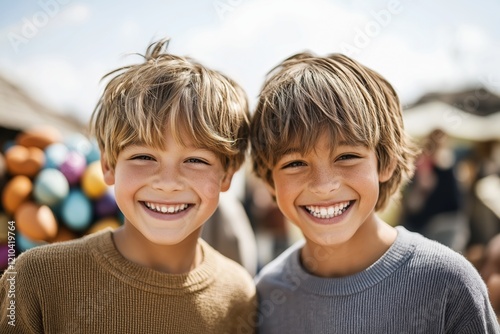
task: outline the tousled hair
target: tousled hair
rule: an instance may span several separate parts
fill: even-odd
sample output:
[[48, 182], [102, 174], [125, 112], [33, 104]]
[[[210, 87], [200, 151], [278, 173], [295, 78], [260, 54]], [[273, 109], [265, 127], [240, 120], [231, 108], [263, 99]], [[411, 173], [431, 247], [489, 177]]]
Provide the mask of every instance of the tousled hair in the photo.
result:
[[273, 188], [272, 170], [276, 163], [290, 147], [298, 148], [303, 154], [310, 151], [323, 133], [328, 133], [333, 150], [340, 140], [353, 145], [362, 145], [374, 150], [377, 158], [379, 171], [393, 168], [394, 172], [389, 180], [380, 184], [380, 190], [376, 210], [383, 209], [400, 187], [412, 177], [414, 170], [414, 162], [417, 152], [416, 147], [405, 134], [402, 117], [402, 111], [398, 96], [392, 86], [379, 74], [343, 54], [334, 54], [324, 57], [319, 57], [309, 53], [299, 53], [285, 60], [269, 73], [260, 94], [256, 109], [251, 121], [251, 150], [255, 173]]
[[103, 78], [110, 79], [91, 117], [91, 129], [96, 138], [101, 151], [109, 166], [114, 169], [118, 155], [127, 146], [133, 144], [143, 144], [162, 149], [165, 144], [165, 131], [170, 131], [177, 142], [184, 145], [186, 139], [190, 139], [195, 146], [211, 150], [219, 156], [225, 168], [238, 169], [243, 163], [248, 146], [249, 120], [248, 104], [246, 94], [236, 82], [219, 72], [206, 68], [191, 58], [173, 55], [165, 52], [169, 39], [163, 39], [150, 45], [143, 56], [144, 62], [119, 68], [107, 74]]

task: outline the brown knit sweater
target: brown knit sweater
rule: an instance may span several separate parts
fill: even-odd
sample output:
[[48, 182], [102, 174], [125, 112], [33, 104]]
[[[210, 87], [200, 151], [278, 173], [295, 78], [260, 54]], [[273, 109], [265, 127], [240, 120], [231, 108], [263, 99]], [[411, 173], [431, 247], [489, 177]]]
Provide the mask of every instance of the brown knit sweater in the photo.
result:
[[165, 274], [127, 261], [115, 248], [110, 230], [76, 240], [34, 248], [20, 255], [11, 270], [5, 272], [0, 281], [0, 333], [186, 333], [253, 333], [252, 323], [256, 314], [256, 295], [252, 278], [242, 267], [221, 255], [202, 240], [203, 262], [190, 273], [179, 275]]

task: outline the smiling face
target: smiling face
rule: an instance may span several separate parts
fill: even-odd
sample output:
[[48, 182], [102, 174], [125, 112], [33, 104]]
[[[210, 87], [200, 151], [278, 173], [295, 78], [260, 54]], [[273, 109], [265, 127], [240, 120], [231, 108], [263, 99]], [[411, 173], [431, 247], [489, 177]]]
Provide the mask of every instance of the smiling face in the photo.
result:
[[305, 154], [301, 154], [299, 150], [292, 148], [286, 154], [282, 156], [272, 170], [272, 176], [274, 183], [274, 188], [270, 191], [275, 195], [278, 206], [286, 217], [301, 229], [308, 243], [326, 246], [340, 245], [349, 241], [364, 224], [376, 224], [374, 209], [379, 195], [379, 182], [384, 182], [391, 176], [390, 172], [379, 173], [377, 169], [377, 161], [374, 151], [364, 146], [354, 146], [339, 142], [332, 151], [332, 146], [329, 136], [322, 134], [314, 149]]
[[179, 144], [168, 131], [165, 138], [165, 146], [163, 150], [140, 144], [127, 146], [119, 153], [115, 168], [111, 169], [103, 160], [103, 170], [106, 183], [115, 186], [116, 201], [125, 218], [125, 225], [130, 224], [150, 241], [156, 244], [167, 245], [176, 245], [194, 233], [198, 233], [201, 226], [214, 212], [218, 204], [220, 192], [228, 190], [232, 177], [232, 173], [225, 170], [219, 157], [214, 152], [193, 146], [189, 140], [185, 140], [183, 145]]

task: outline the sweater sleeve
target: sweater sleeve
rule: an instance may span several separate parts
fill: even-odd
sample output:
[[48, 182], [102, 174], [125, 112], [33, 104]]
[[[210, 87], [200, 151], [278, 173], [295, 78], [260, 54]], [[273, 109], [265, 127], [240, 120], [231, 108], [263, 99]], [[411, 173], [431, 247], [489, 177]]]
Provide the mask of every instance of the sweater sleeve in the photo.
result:
[[448, 295], [447, 318], [449, 321], [447, 328], [447, 332], [466, 334], [481, 333], [500, 333], [500, 329], [497, 318], [490, 303], [487, 288], [476, 269], [467, 261], [457, 262], [454, 274], [449, 278], [448, 285], [449, 291]]
[[42, 333], [43, 329], [40, 306], [34, 278], [29, 268], [29, 256], [22, 254], [2, 276], [0, 279], [0, 333]]
[[458, 334], [469, 334], [482, 333], [489, 334], [500, 333], [500, 329], [498, 321], [496, 316], [489, 303], [487, 299], [485, 299], [483, 308], [477, 308], [471, 319], [465, 325], [458, 329]]

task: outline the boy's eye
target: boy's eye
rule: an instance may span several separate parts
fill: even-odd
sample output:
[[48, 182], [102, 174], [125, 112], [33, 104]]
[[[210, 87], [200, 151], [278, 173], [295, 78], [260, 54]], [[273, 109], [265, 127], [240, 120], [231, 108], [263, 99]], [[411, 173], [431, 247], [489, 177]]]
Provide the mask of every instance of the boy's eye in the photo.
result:
[[136, 155], [132, 157], [132, 160], [142, 160], [153, 161], [154, 159], [154, 158], [148, 155]]
[[340, 156], [336, 159], [339, 160], [349, 160], [358, 158], [358, 156], [351, 154], [344, 154]]
[[291, 162], [290, 162], [286, 164], [282, 167], [283, 169], [288, 168], [294, 168], [298, 167], [305, 166], [305, 163], [301, 161], [293, 161]]
[[188, 159], [184, 161], [187, 163], [204, 164], [208, 165], [210, 164], [206, 161], [198, 158], [188, 158]]

